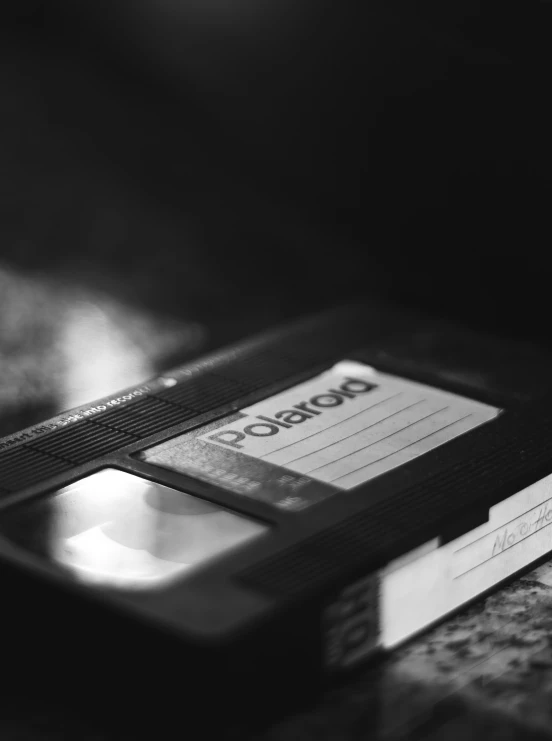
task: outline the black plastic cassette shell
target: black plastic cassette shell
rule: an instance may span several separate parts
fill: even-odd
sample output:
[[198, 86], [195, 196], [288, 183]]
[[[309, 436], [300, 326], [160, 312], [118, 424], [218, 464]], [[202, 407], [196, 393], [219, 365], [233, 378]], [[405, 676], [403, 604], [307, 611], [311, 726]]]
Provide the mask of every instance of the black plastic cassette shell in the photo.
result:
[[[279, 600], [292, 600], [352, 574], [363, 574], [437, 536], [445, 540], [455, 537], [486, 520], [490, 506], [552, 472], [552, 396], [545, 392], [552, 362], [546, 353], [539, 364], [524, 362], [531, 372], [517, 374], [519, 381], [476, 386], [469, 379], [438, 373], [447, 366], [448, 358], [434, 353], [430, 363], [418, 362], [413, 368], [408, 355], [395, 351], [417, 333], [439, 332], [439, 326], [415, 317], [364, 306], [343, 309], [270, 334], [175, 371], [176, 386], [148, 394], [125, 405], [36, 438], [0, 453], [0, 491], [8, 504], [57, 487], [107, 465], [117, 465], [117, 456], [129, 455], [293, 385], [344, 358], [373, 363], [378, 369], [401, 374], [401, 367], [411, 366], [405, 376], [507, 408], [498, 418], [347, 494], [347, 509], [338, 496], [304, 514], [281, 513], [280, 517], [297, 518], [302, 527], [302, 541], [270, 548], [254, 565], [245, 565], [234, 575], [245, 587]], [[130, 468], [169, 483], [186, 480], [184, 476], [157, 471], [133, 461]], [[263, 510], [247, 501], [242, 509], [255, 513]], [[228, 495], [217, 490], [217, 499], [228, 505]], [[467, 347], [478, 335], [463, 334]], [[195, 482], [195, 491], [211, 489]], [[471, 360], [477, 370], [476, 353]]]

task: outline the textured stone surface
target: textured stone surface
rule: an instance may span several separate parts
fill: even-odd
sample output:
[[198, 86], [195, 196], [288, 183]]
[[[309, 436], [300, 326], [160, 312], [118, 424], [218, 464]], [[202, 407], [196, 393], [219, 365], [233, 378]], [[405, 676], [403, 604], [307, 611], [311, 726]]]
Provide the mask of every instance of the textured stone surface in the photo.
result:
[[478, 739], [514, 739], [547, 737], [552, 729], [552, 563], [547, 563], [467, 608], [396, 651], [377, 667], [369, 668], [354, 682], [328, 694], [315, 708], [279, 726], [263, 737], [263, 741], [289, 741], [306, 737], [319, 740], [376, 738], [381, 739], [452, 739], [468, 737]]

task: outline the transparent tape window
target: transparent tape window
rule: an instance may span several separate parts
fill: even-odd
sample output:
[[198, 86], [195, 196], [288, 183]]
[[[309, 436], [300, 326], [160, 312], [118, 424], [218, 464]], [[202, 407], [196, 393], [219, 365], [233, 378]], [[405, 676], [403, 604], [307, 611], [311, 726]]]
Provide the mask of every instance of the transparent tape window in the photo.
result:
[[151, 588], [178, 577], [228, 551], [249, 542], [267, 531], [268, 526], [197, 497], [116, 469], [104, 469], [53, 493], [13, 510], [3, 521], [1, 530], [7, 539], [64, 567], [77, 579], [94, 585], [132, 589]]

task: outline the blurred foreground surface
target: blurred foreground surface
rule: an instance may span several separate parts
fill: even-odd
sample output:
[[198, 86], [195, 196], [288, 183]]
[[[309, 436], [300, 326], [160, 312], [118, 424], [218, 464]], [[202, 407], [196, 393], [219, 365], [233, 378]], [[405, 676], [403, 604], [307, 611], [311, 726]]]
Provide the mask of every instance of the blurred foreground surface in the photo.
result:
[[[335, 298], [330, 276], [351, 275], [369, 290], [407, 289], [411, 278], [419, 278], [418, 298], [434, 285], [437, 306], [449, 289], [473, 320], [475, 299], [492, 313], [491, 325], [502, 312], [528, 324], [547, 303], [536, 238], [544, 222], [530, 219], [547, 200], [543, 173], [532, 166], [549, 155], [526, 134], [545, 125], [535, 114], [533, 124], [497, 135], [495, 149], [507, 144], [517, 153], [496, 182], [489, 174], [498, 160], [488, 159], [487, 183], [501, 182], [503, 191], [485, 201], [483, 185], [473, 204], [465, 192], [479, 175], [465, 170], [452, 189], [454, 209], [443, 214], [434, 202], [404, 218], [402, 238], [411, 230], [412, 242], [427, 234], [434, 248], [451, 238], [450, 248], [441, 250], [438, 268], [432, 261], [436, 252], [400, 252], [406, 262], [397, 274], [372, 270], [382, 249], [396, 249], [396, 224], [385, 217], [378, 223], [377, 240], [387, 233], [388, 244], [364, 242], [360, 253], [348, 228], [332, 230], [271, 199], [249, 182], [207, 158], [184, 129], [177, 146], [168, 111], [113, 80], [109, 86], [85, 62], [64, 51], [9, 37], [3, 45], [2, 86], [6, 111], [0, 124], [3, 203], [0, 224], [0, 434], [6, 434], [68, 408], [135, 383], [209, 349], [239, 338]], [[544, 565], [402, 649], [384, 663], [262, 736], [263, 741], [381, 738], [385, 739], [538, 738], [552, 734], [552, 570]], [[103, 741], [113, 738], [109, 728], [96, 728], [93, 707], [88, 718], [78, 717], [61, 701], [54, 707], [14, 687], [3, 690], [0, 715], [1, 739]], [[534, 190], [523, 211], [514, 214], [509, 184], [521, 189], [523, 171]], [[495, 299], [484, 283], [496, 276], [512, 278], [519, 271], [522, 284], [503, 285]], [[507, 254], [503, 239], [513, 223], [518, 241], [514, 258]], [[523, 304], [536, 280], [536, 309]], [[486, 244], [487, 257], [478, 264], [479, 244]], [[494, 224], [501, 238], [489, 249]], [[487, 216], [482, 232], [477, 233], [479, 215]], [[438, 201], [441, 184], [436, 180], [432, 191]], [[535, 102], [527, 117], [539, 111]], [[326, 290], [313, 290], [319, 280]], [[533, 154], [523, 160], [525, 147]]]

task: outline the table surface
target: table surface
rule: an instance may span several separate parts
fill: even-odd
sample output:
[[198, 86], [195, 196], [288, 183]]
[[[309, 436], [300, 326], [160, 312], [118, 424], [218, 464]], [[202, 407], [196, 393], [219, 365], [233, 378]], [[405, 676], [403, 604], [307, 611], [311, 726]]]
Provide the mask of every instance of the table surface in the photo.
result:
[[[4, 146], [1, 173], [8, 207], [0, 225], [0, 434], [5, 434], [71, 407], [135, 383], [209, 349], [255, 332], [300, 310], [273, 299], [252, 306], [242, 286], [238, 291], [209, 248], [212, 241], [259, 240], [268, 228], [275, 237], [293, 245], [313, 236], [305, 225], [269, 206], [255, 194], [230, 185], [221, 173], [191, 164], [186, 187], [209, 192], [209, 208], [218, 218], [206, 220], [204, 203], [188, 198], [186, 210], [165, 198], [162, 185], [145, 184], [99, 145], [89, 130], [69, 127], [55, 101], [61, 79], [64, 90], [92, 83], [81, 69], [78, 74], [53, 55], [43, 67], [32, 49], [7, 44], [1, 75], [10, 109], [2, 122]], [[552, 564], [545, 564], [413, 641], [347, 685], [327, 693], [317, 704], [271, 728], [258, 741], [291, 741], [295, 739], [428, 738], [540, 738], [552, 733]], [[110, 739], [110, 730], [96, 727], [94, 718], [76, 717], [68, 707], [48, 705], [13, 688], [3, 695], [0, 723], [1, 739], [99, 741]], [[117, 107], [110, 91], [91, 86], [87, 107]]]

